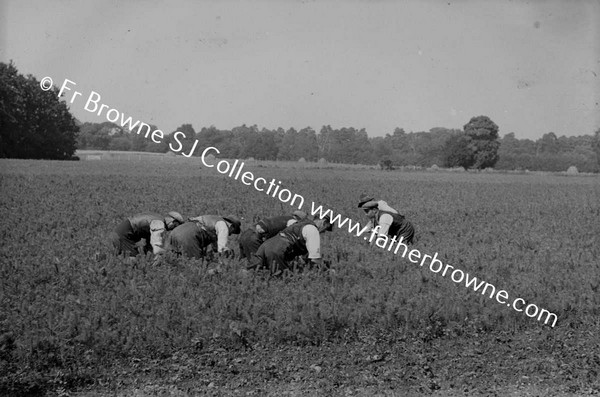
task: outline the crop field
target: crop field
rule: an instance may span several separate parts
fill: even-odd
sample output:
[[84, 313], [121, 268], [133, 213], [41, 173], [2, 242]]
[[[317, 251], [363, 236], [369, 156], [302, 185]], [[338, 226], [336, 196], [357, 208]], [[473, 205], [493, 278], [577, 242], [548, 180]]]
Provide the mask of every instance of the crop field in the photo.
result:
[[[282, 186], [306, 199], [303, 209], [309, 213], [311, 200], [364, 225], [367, 220], [356, 204], [361, 193], [372, 193], [405, 214], [416, 227], [418, 239], [413, 248], [430, 255], [437, 251], [439, 259], [558, 316], [554, 328], [430, 270], [374, 246], [340, 228], [322, 236], [322, 251], [336, 272], [307, 271], [278, 278], [243, 272], [237, 259], [230, 259], [215, 273], [216, 263], [172, 258], [157, 266], [149, 256], [132, 264], [110, 255], [109, 233], [122, 219], [139, 212], [179, 211], [185, 218], [205, 214], [235, 214], [243, 218], [242, 230], [252, 225], [254, 218], [284, 214], [296, 209], [197, 162], [108, 161], [65, 162], [0, 160], [0, 216], [2, 240], [0, 251], [0, 395], [452, 395], [583, 395], [600, 392], [600, 177], [541, 174], [508, 175], [491, 173], [403, 172], [333, 168], [305, 169], [247, 166], [257, 176], [280, 180]], [[230, 245], [237, 250], [235, 236]]]

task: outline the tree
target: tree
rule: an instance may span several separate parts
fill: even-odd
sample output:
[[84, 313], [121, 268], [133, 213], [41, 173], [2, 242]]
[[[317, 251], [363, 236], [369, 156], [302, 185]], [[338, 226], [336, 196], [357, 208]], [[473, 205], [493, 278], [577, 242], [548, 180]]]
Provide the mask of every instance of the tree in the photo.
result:
[[296, 139], [295, 154], [296, 160], [300, 158], [304, 158], [308, 161], [317, 161], [318, 152], [317, 137], [316, 133], [311, 127], [306, 127], [299, 131]]
[[[189, 153], [194, 146], [196, 139], [196, 132], [191, 124], [183, 124], [178, 127], [174, 131], [169, 134], [169, 143], [173, 142], [173, 146], [175, 149], [179, 149], [178, 152], [182, 153]], [[193, 154], [199, 156], [198, 150], [195, 150]], [[152, 141], [151, 144], [155, 144]], [[184, 135], [180, 134], [183, 133]]]
[[379, 165], [382, 171], [383, 170], [394, 170], [393, 164], [392, 160], [388, 159], [382, 159], [381, 161], [380, 159]]
[[[135, 151], [145, 151], [150, 148], [147, 146], [151, 145], [155, 145], [156, 143], [148, 140], [143, 134], [139, 134], [135, 133], [130, 133], [130, 150]], [[150, 131], [154, 131], [157, 129], [155, 128]]]
[[109, 150], [122, 151], [129, 151], [131, 148], [131, 143], [129, 138], [123, 135], [112, 138], [111, 140], [108, 147]]
[[473, 153], [470, 146], [471, 138], [463, 133], [457, 133], [449, 138], [446, 142], [443, 152], [444, 167], [460, 167], [469, 168], [474, 162]]
[[559, 142], [557, 137], [554, 132], [549, 132], [551, 133], [544, 134], [538, 142], [537, 152], [536, 155], [543, 153], [555, 154], [559, 152]]
[[595, 133], [594, 137], [592, 141], [592, 148], [596, 154], [597, 161], [599, 168], [600, 166], [600, 127]]
[[295, 152], [294, 154], [294, 149], [296, 146], [296, 142], [298, 135], [295, 129], [291, 128], [286, 132], [285, 132], [280, 143], [278, 150], [278, 160], [299, 160], [296, 158], [294, 158]]
[[500, 144], [497, 140], [471, 140], [470, 146], [471, 150], [474, 154], [474, 162], [472, 167], [478, 169], [482, 169], [494, 166], [497, 162], [499, 158], [498, 151]]
[[[474, 168], [481, 169], [494, 166], [499, 159], [498, 152], [500, 145], [498, 138], [498, 127], [488, 116], [478, 116], [472, 118], [464, 127], [465, 139], [468, 144], [468, 149], [471, 153], [471, 158], [468, 162], [470, 163], [469, 168]], [[459, 146], [461, 150], [465, 140]], [[457, 156], [463, 158], [464, 153]]]
[[355, 138], [353, 142], [354, 149], [354, 153], [351, 159], [352, 163], [365, 164], [370, 164], [377, 163], [373, 153], [373, 149], [366, 130], [363, 128], [356, 132]]
[[446, 142], [453, 134], [460, 133], [460, 130], [452, 130], [440, 127], [431, 128], [429, 132], [422, 132], [410, 134], [414, 136], [414, 146], [416, 150], [412, 156], [415, 160], [412, 160], [413, 164], [418, 166], [429, 167], [433, 165], [444, 164], [444, 150]]
[[510, 133], [505, 135], [500, 141], [501, 145], [500, 147], [500, 151], [508, 153], [512, 153], [516, 151], [519, 146], [519, 140], [515, 138], [515, 134], [516, 133], [512, 132]]
[[317, 137], [318, 151], [318, 157], [327, 159], [331, 150], [332, 143], [331, 145], [332, 138], [333, 132], [332, 126], [328, 125], [326, 126], [322, 126], [320, 132]]
[[31, 75], [23, 77], [12, 63], [0, 63], [0, 157], [19, 158], [52, 159], [71, 159], [75, 152], [79, 128], [75, 119], [70, 113], [65, 102], [59, 100], [59, 89], [53, 86], [48, 91], [44, 91], [40, 86], [40, 82]]

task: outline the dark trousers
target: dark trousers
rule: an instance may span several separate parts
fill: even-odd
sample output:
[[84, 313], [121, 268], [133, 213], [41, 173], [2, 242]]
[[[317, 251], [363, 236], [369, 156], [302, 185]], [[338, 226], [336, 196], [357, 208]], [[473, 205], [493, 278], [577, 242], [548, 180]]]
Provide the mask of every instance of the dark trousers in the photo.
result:
[[167, 239], [166, 249], [180, 255], [192, 258], [199, 259], [206, 256], [206, 249], [213, 241], [213, 240], [208, 232], [200, 227], [196, 222], [186, 222], [172, 230]]
[[247, 229], [241, 234], [239, 238], [240, 258], [241, 259], [245, 258], [249, 261], [251, 261], [252, 257], [258, 250], [262, 243], [265, 241], [261, 235], [254, 229]]
[[[135, 256], [141, 253], [145, 253], [153, 251], [150, 242], [150, 235], [141, 235], [134, 233], [130, 222], [126, 219], [117, 226], [111, 234], [111, 239], [115, 255], [119, 255], [123, 254], [127, 256]], [[145, 242], [142, 248], [141, 246], [141, 252], [138, 248], [138, 244], [143, 238]]]
[[290, 269], [290, 263], [296, 256], [293, 252], [292, 247], [292, 243], [278, 234], [262, 243], [255, 254], [252, 257], [247, 267], [249, 269], [267, 269], [273, 274], [279, 274], [285, 270]]

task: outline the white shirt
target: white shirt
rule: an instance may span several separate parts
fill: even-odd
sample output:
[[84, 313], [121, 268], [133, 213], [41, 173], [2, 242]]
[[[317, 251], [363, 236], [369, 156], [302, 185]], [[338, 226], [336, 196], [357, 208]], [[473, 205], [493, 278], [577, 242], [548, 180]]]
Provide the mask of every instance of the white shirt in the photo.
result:
[[164, 222], [160, 220], [152, 220], [150, 224], [150, 233], [151, 231], [150, 239], [150, 243], [152, 247], [154, 255], [160, 253], [164, 251], [164, 240], [166, 227]]
[[316, 259], [321, 258], [320, 247], [320, 235], [319, 231], [315, 225], [309, 224], [302, 228], [302, 235], [306, 243], [306, 248], [308, 252], [308, 259]]
[[227, 245], [229, 233], [229, 228], [226, 222], [218, 216], [210, 215], [203, 215], [188, 219], [199, 222], [206, 230], [212, 231], [213, 227], [211, 222], [214, 222], [214, 231], [217, 237], [217, 251], [220, 253], [224, 251]]
[[[375, 223], [380, 227], [378, 233], [379, 236], [387, 236], [389, 229], [393, 222], [393, 217], [389, 214], [382, 214], [379, 218], [379, 220]], [[373, 221], [369, 221], [367, 225], [368, 229], [366, 230], [373, 230], [375, 226]]]
[[217, 235], [217, 250], [220, 254], [225, 249], [228, 241], [229, 231], [228, 225], [225, 221], [221, 220], [215, 223], [215, 231]]
[[392, 215], [385, 213], [387, 214], [383, 214], [379, 217], [378, 224], [380, 226], [379, 233], [380, 236], [383, 235], [387, 236], [388, 234], [389, 229], [393, 222], [393, 218]]

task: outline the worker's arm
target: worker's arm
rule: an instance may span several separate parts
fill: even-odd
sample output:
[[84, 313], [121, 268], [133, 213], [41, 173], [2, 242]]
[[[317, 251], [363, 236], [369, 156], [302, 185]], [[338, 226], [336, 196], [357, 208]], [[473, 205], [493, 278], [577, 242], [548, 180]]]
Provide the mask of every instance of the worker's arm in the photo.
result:
[[378, 222], [380, 227], [379, 232], [380, 237], [382, 235], [387, 236], [388, 234], [389, 229], [392, 224], [393, 220], [393, 217], [389, 214], [382, 214]]
[[398, 211], [390, 206], [389, 205], [386, 201], [382, 200], [379, 200], [378, 203], [378, 207], [379, 209], [387, 212], [398, 213]]

